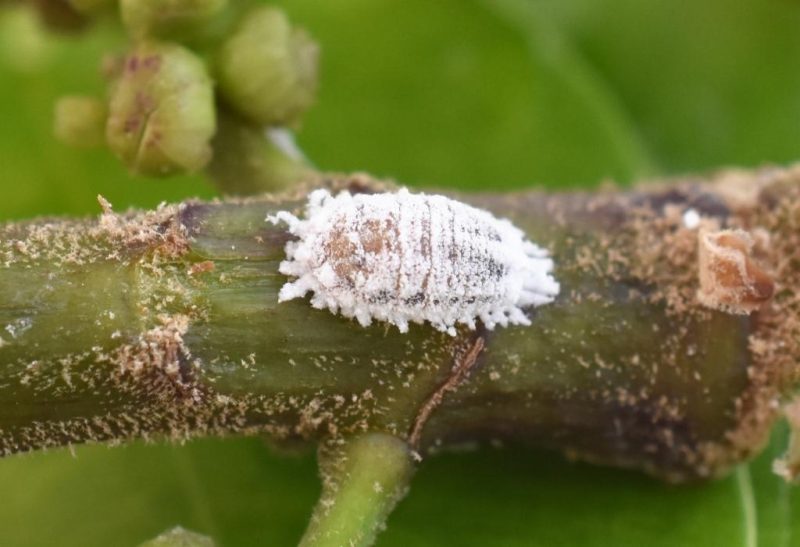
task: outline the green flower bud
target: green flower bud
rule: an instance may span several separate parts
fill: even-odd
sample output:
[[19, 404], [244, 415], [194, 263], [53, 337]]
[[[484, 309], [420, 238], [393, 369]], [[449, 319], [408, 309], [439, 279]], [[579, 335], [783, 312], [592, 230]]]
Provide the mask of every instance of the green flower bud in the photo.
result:
[[243, 17], [231, 36], [223, 44], [217, 59], [217, 73], [221, 95], [234, 109], [255, 122], [267, 125], [293, 125], [314, 101], [318, 77], [318, 47], [305, 31], [292, 28], [285, 14], [277, 8], [261, 7], [252, 10]]
[[70, 96], [61, 98], [56, 102], [54, 120], [54, 135], [62, 142], [71, 146], [82, 147], [92, 147], [104, 144], [105, 140], [104, 134], [107, 115], [107, 107], [103, 101], [92, 97]]
[[226, 7], [228, 0], [121, 0], [120, 5], [122, 19], [129, 32], [135, 36], [141, 37], [150, 35], [171, 36], [175, 33], [181, 34], [189, 30], [192, 26], [201, 25], [209, 21]]
[[167, 175], [183, 171], [195, 171], [202, 168], [210, 160], [211, 152], [209, 142], [215, 132], [216, 122], [212, 82], [201, 59], [185, 48], [174, 44], [146, 42], [139, 45], [125, 60], [121, 75], [113, 86], [106, 132], [108, 145], [133, 172], [151, 175]]

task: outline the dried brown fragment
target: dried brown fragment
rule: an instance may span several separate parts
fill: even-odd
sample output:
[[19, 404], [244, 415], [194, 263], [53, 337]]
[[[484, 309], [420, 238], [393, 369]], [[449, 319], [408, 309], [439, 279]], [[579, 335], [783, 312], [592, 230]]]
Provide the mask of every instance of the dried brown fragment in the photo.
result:
[[735, 314], [748, 314], [755, 311], [772, 297], [774, 290], [774, 284], [770, 276], [752, 261], [750, 254], [753, 244], [752, 239], [748, 233], [741, 230], [724, 230], [712, 232], [701, 230], [698, 235], [699, 274], [700, 288], [698, 292], [698, 300], [707, 307]]
[[208, 260], [196, 263], [195, 263], [190, 266], [188, 273], [191, 276], [193, 276], [214, 271], [215, 267], [215, 263], [211, 260]]

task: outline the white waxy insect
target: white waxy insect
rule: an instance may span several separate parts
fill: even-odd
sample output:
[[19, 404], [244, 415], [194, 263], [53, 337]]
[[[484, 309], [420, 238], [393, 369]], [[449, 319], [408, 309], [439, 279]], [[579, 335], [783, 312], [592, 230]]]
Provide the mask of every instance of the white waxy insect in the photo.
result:
[[374, 320], [387, 321], [407, 333], [409, 322], [429, 322], [438, 329], [456, 335], [455, 324], [462, 323], [474, 330], [477, 318], [491, 331], [496, 325], [531, 324], [522, 308], [550, 303], [559, 292], [559, 285], [550, 274], [553, 264], [546, 251], [525, 239], [523, 232], [504, 219], [499, 219], [487, 212], [439, 195], [412, 194], [405, 190], [393, 193], [351, 195], [345, 191], [334, 197], [326, 190], [316, 190], [309, 195], [304, 221], [285, 211], [267, 218], [274, 223], [285, 221], [298, 240], [288, 242], [285, 249], [288, 259], [280, 263], [280, 272], [296, 279], [284, 285], [279, 294], [280, 302], [302, 297], [311, 290], [313, 307], [356, 318], [364, 327]]

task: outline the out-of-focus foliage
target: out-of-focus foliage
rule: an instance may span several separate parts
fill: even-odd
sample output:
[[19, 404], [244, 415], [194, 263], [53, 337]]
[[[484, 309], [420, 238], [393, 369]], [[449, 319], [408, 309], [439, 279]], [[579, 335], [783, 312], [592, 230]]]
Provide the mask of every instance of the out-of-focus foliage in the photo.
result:
[[211, 538], [187, 530], [181, 527], [176, 527], [162, 534], [157, 537], [142, 544], [138, 547], [215, 547], [215, 544]]
[[[749, 165], [800, 158], [800, 3], [793, 0], [701, 0], [694, 2], [619, 0], [386, 0], [282, 1], [293, 21], [309, 29], [322, 46], [322, 78], [319, 102], [308, 114], [298, 140], [322, 169], [369, 171], [414, 184], [492, 189], [593, 184], [609, 177], [625, 182], [640, 176], [702, 170], [726, 164]], [[640, 475], [565, 462], [558, 456], [522, 449], [443, 455], [424, 462], [408, 497], [391, 518], [379, 545], [741, 545], [782, 546], [800, 544], [798, 495], [769, 473], [770, 462], [780, 448], [780, 439], [756, 463], [725, 480], [707, 485], [668, 487]], [[5, 502], [0, 507], [0, 528], [5, 545], [135, 545], [177, 524], [211, 536], [221, 545], [290, 545], [299, 537], [318, 491], [312, 454], [294, 458], [275, 455], [258, 439], [200, 440], [183, 446], [135, 445], [123, 448], [90, 447], [0, 460], [0, 476]], [[0, 214], [4, 220], [42, 214], [97, 214], [96, 195], [100, 192], [119, 208], [214, 194], [199, 176], [155, 181], [134, 180], [106, 149], [78, 151], [59, 145], [51, 135], [54, 99], [64, 94], [103, 93], [97, 60], [108, 48], [120, 50], [122, 33], [108, 24], [77, 38], [37, 35], [30, 20], [0, 9]]]

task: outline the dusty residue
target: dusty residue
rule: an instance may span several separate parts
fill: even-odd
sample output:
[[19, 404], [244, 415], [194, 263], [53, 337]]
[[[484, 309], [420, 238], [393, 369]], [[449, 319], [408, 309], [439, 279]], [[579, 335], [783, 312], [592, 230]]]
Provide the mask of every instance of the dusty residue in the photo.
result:
[[8, 267], [14, 264], [33, 264], [41, 260], [57, 268], [71, 265], [80, 266], [99, 261], [115, 260], [124, 263], [130, 263], [148, 252], [171, 260], [180, 257], [188, 250], [189, 243], [185, 229], [178, 217], [183, 205], [161, 205], [155, 211], [114, 213], [108, 200], [97, 196], [103, 211], [97, 222], [58, 219], [4, 224], [0, 230], [0, 266]]
[[188, 382], [190, 374], [189, 363], [191, 355], [184, 343], [183, 338], [189, 326], [189, 317], [185, 315], [162, 315], [158, 318], [160, 324], [142, 333], [137, 340], [129, 344], [121, 346], [111, 357], [111, 361], [119, 367], [120, 373], [140, 374], [144, 371], [154, 368], [160, 369], [168, 376], [178, 379], [183, 382]]

